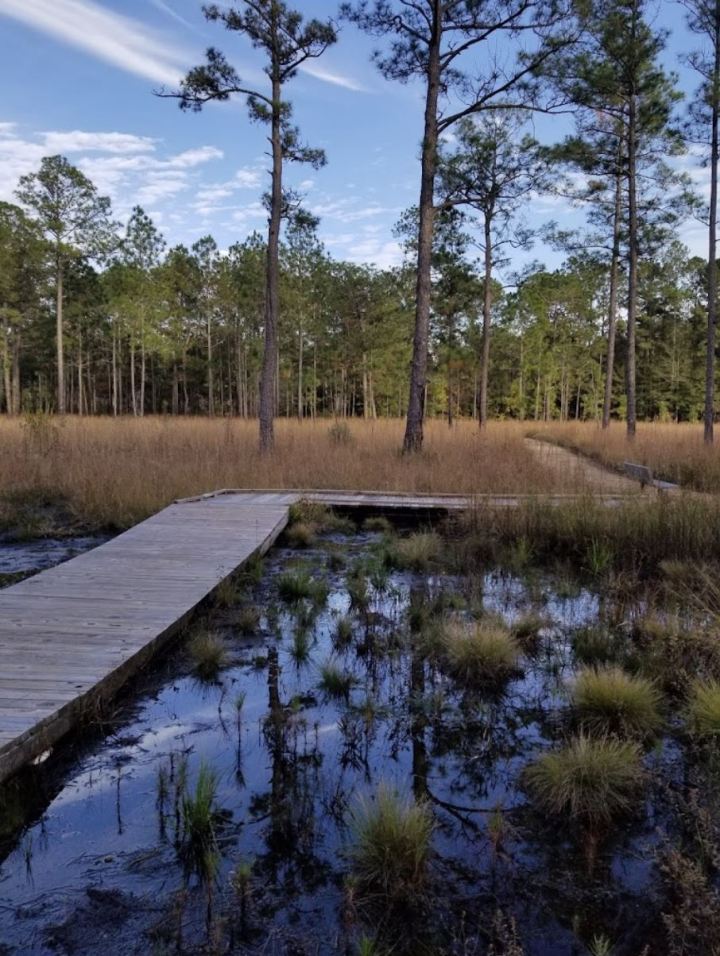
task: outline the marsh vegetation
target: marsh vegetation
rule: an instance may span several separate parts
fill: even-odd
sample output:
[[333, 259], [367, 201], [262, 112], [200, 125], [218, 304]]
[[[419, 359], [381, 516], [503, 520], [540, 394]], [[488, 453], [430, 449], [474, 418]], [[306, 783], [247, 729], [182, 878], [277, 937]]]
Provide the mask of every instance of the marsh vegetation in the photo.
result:
[[94, 953], [100, 927], [113, 927], [102, 941], [105, 953], [393, 954], [440, 956], [466, 954], [711, 953], [720, 943], [717, 919], [720, 767], [716, 749], [720, 724], [720, 621], [706, 590], [688, 587], [713, 571], [688, 562], [676, 535], [661, 556], [650, 532], [629, 559], [607, 539], [611, 559], [601, 573], [560, 550], [550, 563], [539, 536], [532, 552], [523, 546], [524, 526], [477, 523], [477, 516], [433, 529], [394, 530], [375, 520], [358, 532], [321, 510], [298, 509], [293, 523], [312, 527], [312, 543], [291, 532], [269, 557], [233, 577], [172, 653], [149, 672], [95, 733], [86, 734], [2, 793], [0, 889], [5, 945], [18, 952]]

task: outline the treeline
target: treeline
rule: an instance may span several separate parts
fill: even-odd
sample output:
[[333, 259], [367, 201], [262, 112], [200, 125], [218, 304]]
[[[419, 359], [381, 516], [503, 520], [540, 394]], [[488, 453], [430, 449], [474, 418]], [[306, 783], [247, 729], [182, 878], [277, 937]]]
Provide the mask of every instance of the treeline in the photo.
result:
[[[268, 230], [222, 252], [211, 237], [170, 249], [149, 217], [137, 207], [123, 230], [113, 220], [110, 202], [62, 156], [49, 157], [18, 185], [17, 204], [0, 206], [1, 408], [12, 414], [31, 408], [94, 414], [235, 414], [259, 417], [261, 448], [272, 447], [274, 416], [406, 415], [405, 451], [420, 449], [424, 415], [537, 418], [624, 418], [631, 438], [637, 417], [704, 418], [706, 439], [712, 440], [715, 414], [716, 224], [720, 107], [720, 6], [703, 0], [686, 0], [688, 22], [699, 43], [688, 59], [700, 78], [697, 95], [685, 106], [674, 77], [660, 65], [666, 36], [656, 29], [647, 0], [598, 0], [581, 6], [567, 0], [418, 0], [410, 4], [388, 0], [342, 5], [342, 17], [385, 42], [375, 61], [387, 79], [420, 82], [425, 92], [419, 200], [396, 227], [407, 251], [406, 265], [390, 271], [332, 261], [317, 239], [317, 222], [283, 180], [287, 163], [324, 164], [325, 155], [303, 143], [285, 90], [304, 61], [319, 57], [338, 39], [335, 22], [307, 21], [279, 0], [255, 0], [205, 10], [207, 17], [262, 52], [268, 88], [246, 88], [222, 52], [213, 47], [175, 91], [162, 92], [190, 111], [237, 96], [246, 98], [250, 119], [266, 126], [271, 149]], [[585, 209], [585, 226], [572, 232], [528, 222], [522, 211], [542, 193]], [[561, 270], [513, 270], [514, 249], [529, 247], [538, 231], [567, 255]], [[573, 112], [574, 131], [555, 145], [540, 144], [527, 132], [533, 113]], [[691, 259], [674, 237], [689, 216], [707, 216], [708, 259]], [[690, 148], [708, 169], [709, 204], [698, 198], [673, 159]], [[501, 63], [496, 60], [498, 41], [508, 46]]]
[[[83, 256], [69, 256], [63, 267], [65, 410], [77, 414], [194, 414], [258, 416], [263, 346], [265, 243], [257, 234], [221, 253], [212, 237], [168, 249], [149, 217], [136, 208], [104, 269], [99, 269]], [[414, 266], [383, 270], [332, 260], [309, 229], [291, 230], [281, 248], [279, 355], [275, 409], [282, 416], [405, 416], [413, 324]], [[488, 398], [490, 416], [538, 419], [601, 418], [606, 364], [608, 273], [601, 256], [572, 256], [563, 268], [552, 273], [535, 267], [519, 278], [515, 289], [492, 286], [493, 351], [490, 368]], [[2, 304], [0, 408], [7, 413], [56, 408], [56, 253], [35, 222], [15, 206], [0, 203], [0, 300]], [[640, 417], [697, 420], [703, 409], [706, 265], [674, 243], [642, 272], [641, 285], [644, 308], [638, 343], [638, 399]], [[446, 262], [434, 285], [427, 402], [428, 415], [479, 418], [484, 280], [462, 254], [453, 264]], [[626, 322], [620, 321], [612, 405], [614, 416], [625, 416]]]

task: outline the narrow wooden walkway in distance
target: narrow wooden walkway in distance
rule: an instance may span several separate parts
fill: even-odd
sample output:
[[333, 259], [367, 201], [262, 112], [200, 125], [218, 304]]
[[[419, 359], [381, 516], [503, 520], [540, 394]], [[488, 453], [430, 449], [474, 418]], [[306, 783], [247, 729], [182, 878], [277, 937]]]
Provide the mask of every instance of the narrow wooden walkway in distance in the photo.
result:
[[[457, 511], [484, 502], [495, 507], [517, 507], [527, 496], [484, 496], [472, 499], [463, 496], [346, 492], [262, 492], [224, 490], [175, 503], [106, 544], [6, 589], [0, 590], [0, 782], [43, 753], [84, 718], [97, 703], [111, 697], [184, 624], [198, 605], [225, 579], [253, 555], [267, 550], [286, 526], [289, 506], [303, 496], [338, 508], [420, 513]], [[606, 496], [607, 503], [617, 503], [619, 496]], [[567, 501], [568, 495], [548, 500]]]

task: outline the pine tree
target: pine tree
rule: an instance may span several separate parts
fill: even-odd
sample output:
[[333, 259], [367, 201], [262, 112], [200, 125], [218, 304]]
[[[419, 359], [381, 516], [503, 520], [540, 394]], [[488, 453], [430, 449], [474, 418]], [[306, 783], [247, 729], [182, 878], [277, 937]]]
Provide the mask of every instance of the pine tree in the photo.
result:
[[208, 21], [221, 23], [227, 30], [245, 36], [254, 48], [262, 50], [266, 59], [264, 70], [270, 85], [268, 91], [247, 87], [223, 53], [214, 48], [207, 49], [206, 63], [190, 70], [176, 93], [160, 93], [179, 98], [181, 109], [199, 111], [207, 102], [228, 100], [235, 94], [245, 96], [251, 121], [269, 125], [272, 158], [271, 185], [267, 203], [269, 209], [264, 326], [264, 347], [260, 394], [260, 446], [263, 451], [271, 450], [274, 442], [273, 420], [275, 415], [277, 367], [278, 363], [279, 257], [281, 223], [295, 202], [283, 188], [283, 169], [285, 161], [307, 163], [316, 168], [325, 163], [325, 152], [302, 145], [297, 127], [292, 124], [292, 106], [284, 97], [285, 87], [305, 61], [320, 57], [336, 40], [335, 29], [330, 21], [324, 22], [314, 19], [304, 24], [302, 15], [279, 0], [244, 0], [243, 4], [224, 6], [213, 4], [202, 7]]
[[110, 199], [99, 196], [93, 183], [64, 157], [57, 155], [43, 158], [39, 172], [21, 177], [17, 194], [22, 205], [33, 211], [43, 231], [52, 245], [54, 262], [56, 302], [57, 412], [64, 415], [66, 406], [64, 359], [63, 282], [70, 261], [79, 256], [94, 258], [108, 253], [115, 241], [115, 227], [110, 218]]

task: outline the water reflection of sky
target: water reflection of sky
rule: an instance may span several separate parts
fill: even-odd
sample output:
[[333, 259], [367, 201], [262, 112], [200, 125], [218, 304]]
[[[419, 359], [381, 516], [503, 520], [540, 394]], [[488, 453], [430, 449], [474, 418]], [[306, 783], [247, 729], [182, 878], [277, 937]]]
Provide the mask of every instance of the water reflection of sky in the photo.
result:
[[[181, 760], [187, 757], [191, 789], [202, 761], [219, 774], [218, 805], [224, 809], [222, 886], [240, 859], [255, 859], [269, 899], [281, 872], [289, 879], [282, 905], [266, 912], [267, 930], [302, 918], [303, 931], [325, 940], [335, 935], [342, 898], [340, 877], [347, 866], [347, 816], [360, 793], [372, 793], [382, 779], [408, 792], [421, 770], [439, 820], [434, 842], [439, 870], [454, 892], [473, 895], [499, 864], [489, 849], [486, 826], [492, 808], [523, 808], [527, 800], [517, 781], [527, 761], [551, 744], [567, 706], [567, 683], [574, 669], [570, 637], [576, 627], [598, 620], [599, 598], [586, 589], [560, 599], [546, 576], [532, 581], [488, 571], [475, 584], [487, 612], [501, 614], [509, 623], [533, 607], [547, 620], [537, 650], [524, 659], [522, 673], [499, 695], [462, 693], [440, 672], [425, 668], [422, 687], [413, 686], [413, 642], [398, 647], [392, 636], [405, 631], [411, 592], [464, 591], [461, 578], [393, 572], [385, 593], [373, 595], [371, 628], [354, 613], [352, 646], [332, 646], [338, 621], [351, 607], [342, 572], [328, 570], [326, 552], [309, 552], [301, 560], [332, 584], [327, 604], [312, 624], [309, 660], [296, 662], [292, 643], [299, 626], [296, 616], [277, 601], [276, 578], [299, 554], [278, 549], [267, 561], [263, 581], [253, 589], [252, 601], [266, 612], [257, 635], [242, 636], [230, 610], [217, 612], [209, 625], [225, 635], [231, 661], [218, 684], [202, 684], [189, 673], [183, 650], [177, 650], [163, 673], [147, 677], [147, 689], [125, 707], [125, 715], [110, 737], [81, 747], [75, 766], [46, 785], [54, 790], [39, 821], [21, 834], [0, 868], [0, 907], [4, 940], [24, 954], [45, 953], [48, 927], [72, 919], [87, 903], [87, 886], [99, 886], [166, 906], [183, 879], [172, 839], [172, 794], [165, 805], [164, 836], [158, 799], [158, 773], [176, 774]], [[649, 829], [641, 825], [609, 854], [606, 902], [612, 911], [614, 894], [642, 893], [652, 875], [644, 853]], [[573, 933], [553, 913], [553, 899], [527, 907], [522, 925], [534, 935], [527, 952], [541, 956], [571, 952]], [[548, 847], [536, 836], [516, 827], [512, 852], [518, 865], [568, 879], [569, 846]], [[277, 689], [286, 717], [279, 751], [264, 730], [272, 692], [267, 656], [276, 647], [280, 674]], [[353, 675], [355, 682], [348, 701], [330, 699], [319, 687], [321, 666], [329, 659]], [[104, 956], [136, 951], [142, 931], [122, 928], [103, 947]], [[341, 543], [350, 561], [361, 555], [373, 537], [360, 536]], [[293, 839], [278, 857], [277, 842], [281, 820], [288, 824]], [[366, 698], [379, 707], [375, 721], [365, 719]], [[236, 701], [244, 695], [239, 721]]]

